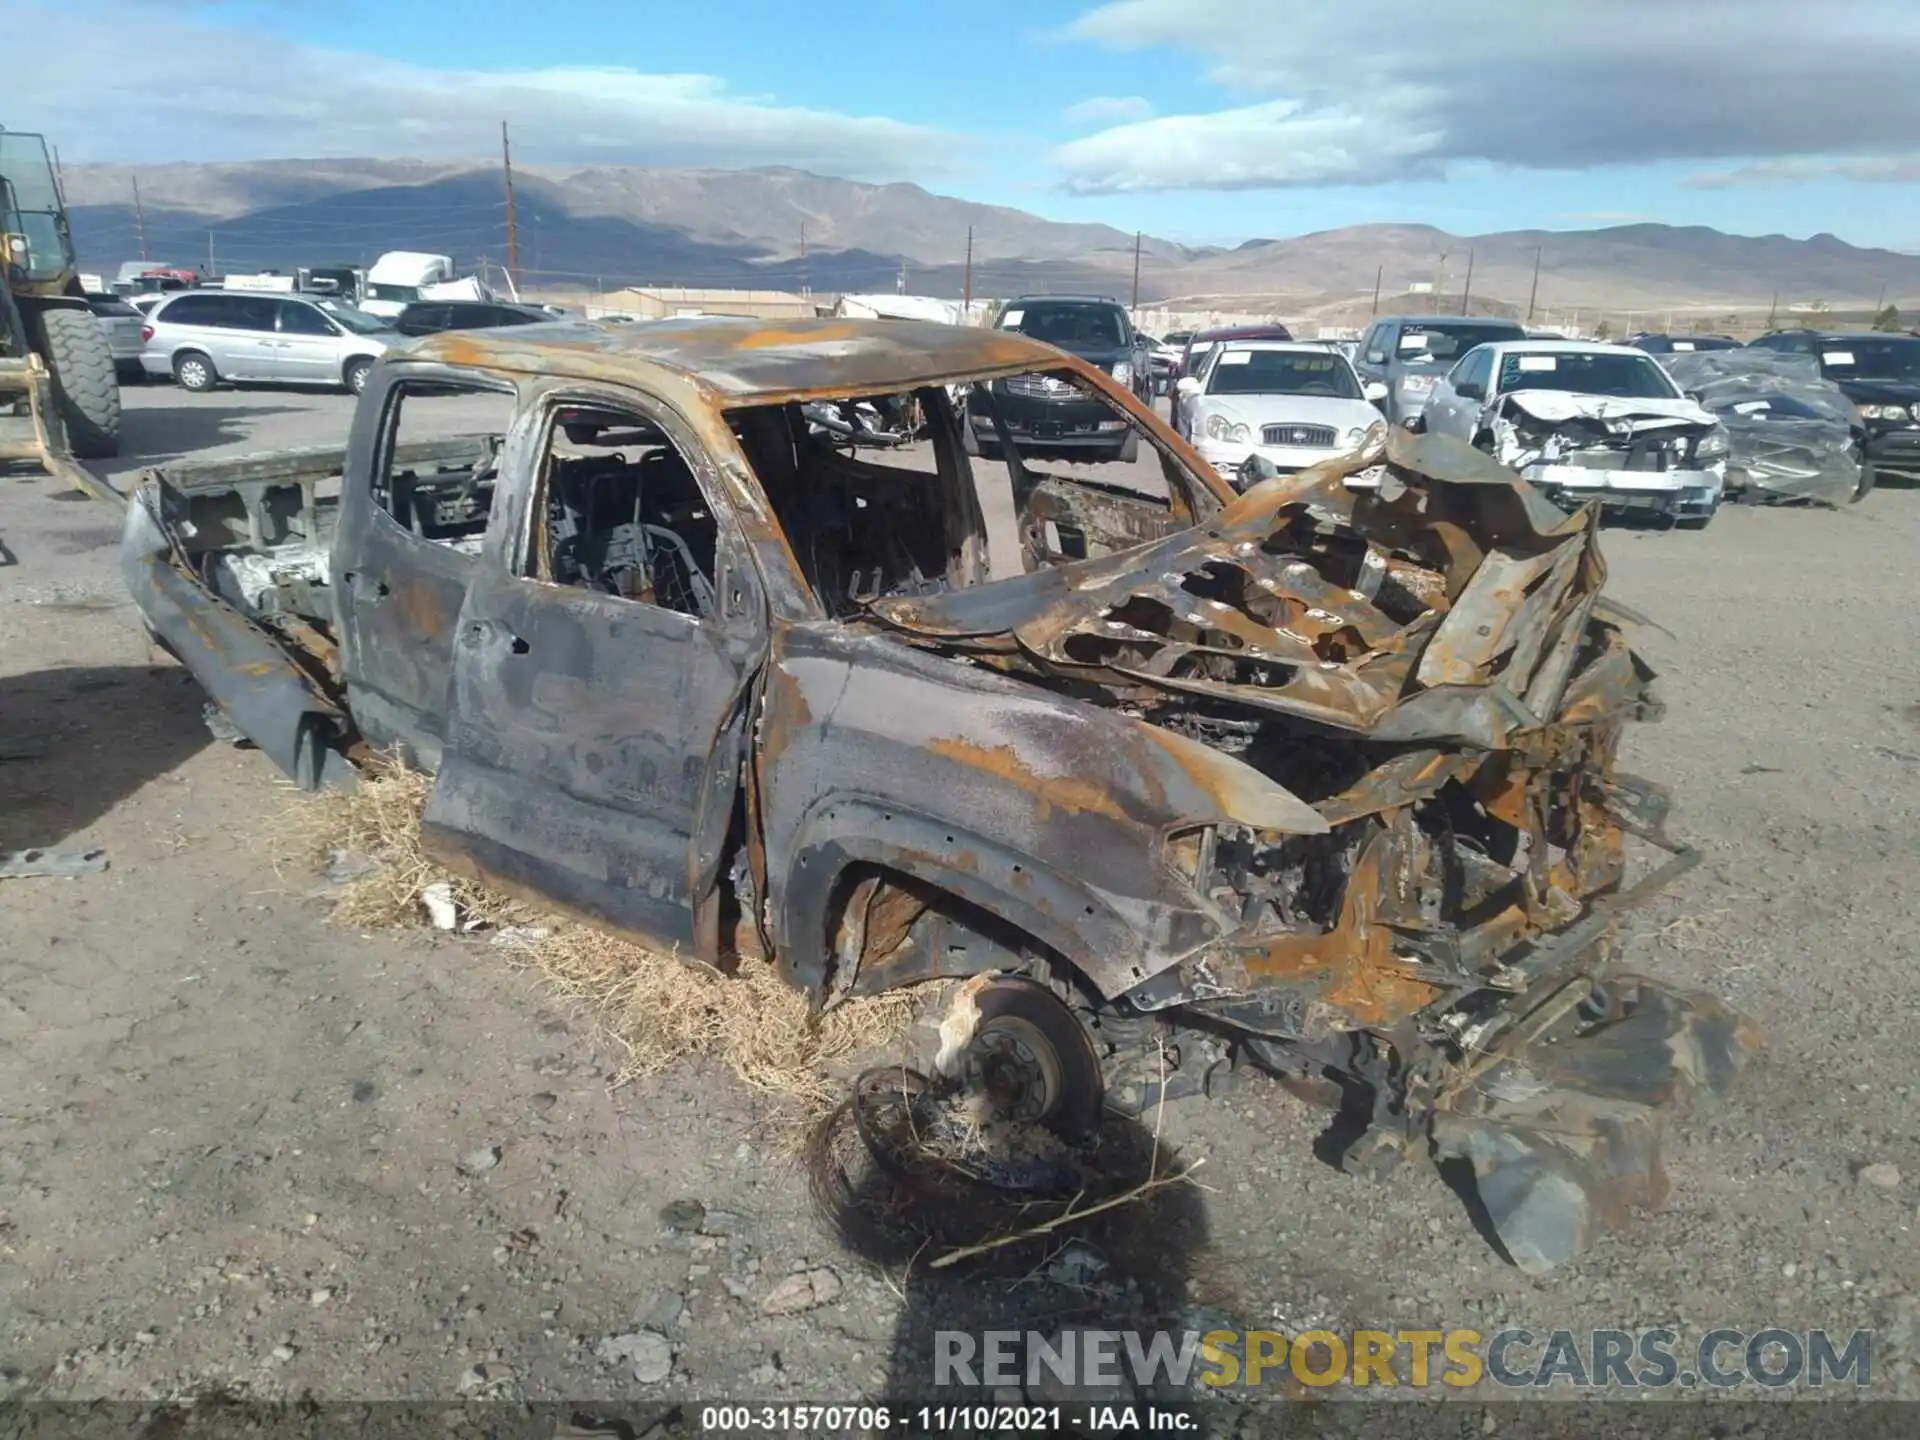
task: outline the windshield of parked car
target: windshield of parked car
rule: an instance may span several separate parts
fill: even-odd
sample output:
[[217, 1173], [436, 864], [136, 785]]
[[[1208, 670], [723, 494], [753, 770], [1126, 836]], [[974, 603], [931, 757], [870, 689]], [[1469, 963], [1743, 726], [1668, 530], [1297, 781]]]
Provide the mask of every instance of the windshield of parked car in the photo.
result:
[[350, 306], [322, 302], [319, 307], [345, 328], [355, 333], [366, 334], [392, 329], [392, 322], [387, 318], [374, 315]]
[[1460, 324], [1441, 322], [1407, 322], [1402, 325], [1398, 343], [1398, 357], [1404, 359], [1429, 358], [1438, 361], [1452, 361], [1479, 344], [1526, 339], [1522, 327]]
[[1830, 380], [1887, 380], [1910, 381], [1920, 380], [1920, 339], [1907, 340], [1890, 338], [1847, 338], [1821, 343], [1817, 350], [1823, 375]]
[[1676, 399], [1679, 393], [1656, 362], [1644, 354], [1509, 351], [1502, 356], [1498, 387], [1501, 394], [1522, 390], [1550, 390], [1584, 395], [1642, 399]]
[[1338, 355], [1250, 349], [1228, 349], [1218, 357], [1209, 374], [1207, 394], [1264, 394], [1350, 399], [1362, 399], [1361, 391], [1347, 363]]
[[1120, 348], [1127, 343], [1119, 311], [1113, 306], [1088, 304], [1028, 302], [1008, 308], [1001, 320], [999, 328], [1019, 332], [1033, 339], [1065, 348]]
[[368, 285], [368, 298], [409, 303], [420, 300], [419, 287], [402, 285], [374, 283]]

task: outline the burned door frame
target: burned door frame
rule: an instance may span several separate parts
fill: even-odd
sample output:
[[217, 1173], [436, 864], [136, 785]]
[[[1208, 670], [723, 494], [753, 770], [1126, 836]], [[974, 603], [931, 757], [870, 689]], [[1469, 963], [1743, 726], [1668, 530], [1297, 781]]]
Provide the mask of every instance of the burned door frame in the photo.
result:
[[[446, 750], [422, 824], [423, 840], [443, 861], [513, 893], [531, 894], [595, 919], [649, 946], [713, 964], [720, 960], [720, 877], [740, 796], [752, 692], [768, 643], [766, 593], [712, 454], [689, 421], [666, 401], [638, 389], [556, 380], [526, 391], [507, 503], [496, 507], [479, 568], [467, 589], [456, 633]], [[716, 613], [705, 617], [535, 577], [536, 518], [547, 499], [549, 438], [568, 405], [630, 413], [658, 427], [690, 469], [716, 525], [713, 585]]]
[[400, 407], [410, 389], [425, 385], [449, 385], [464, 391], [489, 391], [513, 397], [514, 412], [499, 453], [489, 527], [503, 514], [517, 440], [526, 422], [526, 405], [511, 375], [442, 365], [384, 363], [376, 367], [352, 423], [344, 483], [357, 491], [344, 496], [333, 549], [332, 575], [339, 621], [342, 673], [357, 726], [374, 746], [397, 747], [408, 761], [428, 771], [437, 768], [443, 747], [456, 620], [469, 582], [477, 572], [481, 558], [421, 538], [404, 529], [375, 495], [396, 444]]

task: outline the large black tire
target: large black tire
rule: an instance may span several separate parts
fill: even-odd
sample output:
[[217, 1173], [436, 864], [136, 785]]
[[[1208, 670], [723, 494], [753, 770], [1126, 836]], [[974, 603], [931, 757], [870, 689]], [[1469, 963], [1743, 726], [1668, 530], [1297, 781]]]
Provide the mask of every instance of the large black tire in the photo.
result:
[[81, 459], [109, 458], [118, 455], [122, 415], [121, 399], [114, 362], [107, 338], [97, 318], [85, 308], [51, 308], [41, 311], [38, 318], [43, 353], [51, 373], [56, 401], [72, 452]]

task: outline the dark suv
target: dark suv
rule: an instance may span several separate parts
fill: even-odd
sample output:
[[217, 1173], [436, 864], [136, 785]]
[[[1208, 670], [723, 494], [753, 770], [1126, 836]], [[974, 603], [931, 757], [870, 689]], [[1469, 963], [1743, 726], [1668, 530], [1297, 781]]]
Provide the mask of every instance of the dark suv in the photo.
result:
[[[1007, 303], [996, 326], [1051, 345], [1106, 370], [1145, 403], [1152, 403], [1153, 382], [1145, 339], [1136, 332], [1125, 308], [1109, 296], [1025, 296]], [[1105, 404], [1062, 382], [1035, 373], [990, 382], [999, 412], [1021, 452], [1055, 453], [1128, 460], [1136, 453], [1137, 437]], [[968, 404], [963, 435], [969, 454], [998, 450], [993, 423], [985, 407]]]
[[1907, 479], [1920, 478], [1920, 338], [1902, 334], [1873, 332], [1843, 333], [1795, 330], [1769, 333], [1749, 343], [1751, 347], [1809, 356], [1818, 366], [1821, 377], [1833, 383], [1855, 404], [1867, 431], [1863, 457], [1879, 475], [1891, 474]]
[[1699, 334], [1675, 335], [1661, 333], [1641, 333], [1630, 337], [1625, 343], [1644, 352], [1658, 355], [1744, 348], [1741, 342], [1728, 336]]

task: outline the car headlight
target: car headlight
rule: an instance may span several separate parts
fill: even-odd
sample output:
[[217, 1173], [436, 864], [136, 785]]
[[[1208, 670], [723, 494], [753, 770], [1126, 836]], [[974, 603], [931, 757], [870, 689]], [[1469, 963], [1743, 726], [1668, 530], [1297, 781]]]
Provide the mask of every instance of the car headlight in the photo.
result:
[[1384, 441], [1387, 429], [1385, 421], [1379, 420], [1366, 427], [1355, 427], [1348, 430], [1345, 437], [1346, 446], [1351, 450], [1363, 450]]
[[1231, 422], [1221, 414], [1212, 414], [1207, 417], [1204, 427], [1206, 435], [1210, 438], [1231, 443], [1245, 443], [1249, 441], [1251, 433], [1247, 424]]
[[1912, 416], [1913, 412], [1909, 407], [1895, 404], [1881, 405], [1868, 404], [1857, 407], [1864, 419], [1898, 422], [1908, 421]]
[[1436, 378], [1430, 375], [1420, 375], [1410, 374], [1402, 376], [1398, 382], [1398, 388], [1404, 396], [1428, 396], [1435, 389]]
[[1694, 454], [1697, 461], [1712, 461], [1725, 458], [1730, 451], [1729, 437], [1724, 427], [1717, 426], [1697, 443]]
[[1112, 375], [1115, 380], [1122, 385], [1129, 384], [1133, 377], [1133, 368], [1130, 362], [1122, 361], [1115, 364], [1112, 368]]

